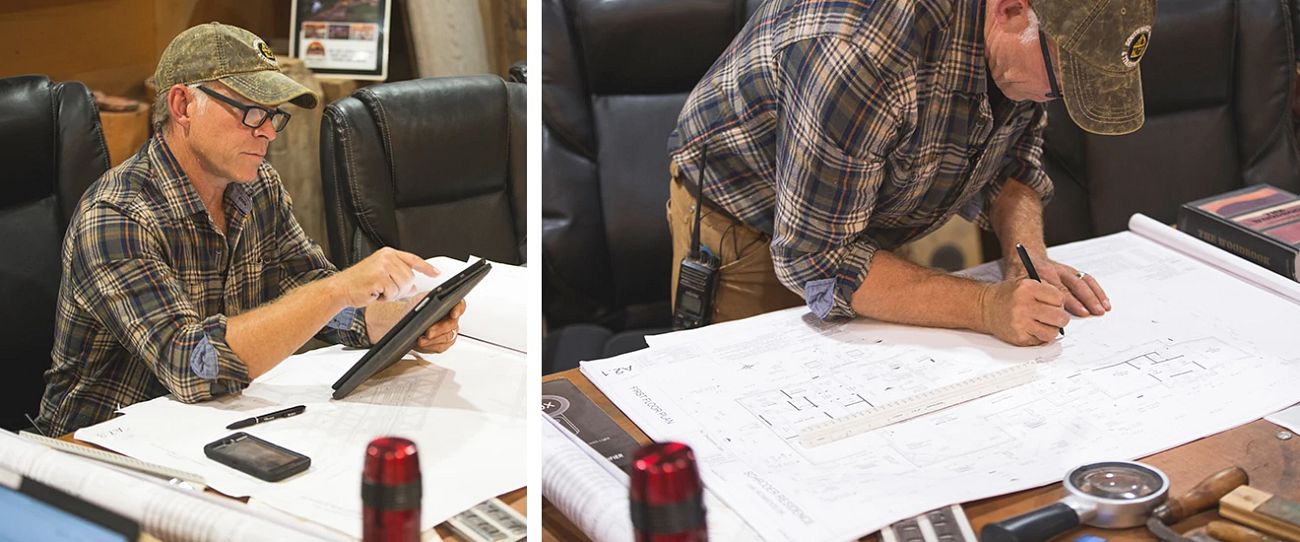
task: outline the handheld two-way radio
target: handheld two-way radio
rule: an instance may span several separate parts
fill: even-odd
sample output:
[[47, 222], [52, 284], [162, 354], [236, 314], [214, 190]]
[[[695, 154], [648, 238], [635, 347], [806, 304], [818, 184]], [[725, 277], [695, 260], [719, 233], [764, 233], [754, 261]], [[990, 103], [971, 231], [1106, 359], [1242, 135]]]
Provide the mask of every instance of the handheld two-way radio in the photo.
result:
[[700, 243], [700, 232], [702, 219], [704, 170], [707, 156], [707, 146], [701, 150], [701, 158], [696, 183], [695, 213], [690, 252], [680, 263], [674, 308], [673, 329], [689, 329], [709, 324], [712, 318], [714, 302], [719, 279], [719, 269], [720, 263], [718, 257]]

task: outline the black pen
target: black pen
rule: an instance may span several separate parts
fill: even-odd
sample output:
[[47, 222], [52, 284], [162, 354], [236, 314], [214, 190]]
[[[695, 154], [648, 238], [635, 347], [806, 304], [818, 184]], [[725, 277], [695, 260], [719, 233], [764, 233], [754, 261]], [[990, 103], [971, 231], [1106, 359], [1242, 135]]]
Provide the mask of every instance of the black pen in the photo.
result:
[[238, 421], [225, 427], [231, 430], [245, 428], [256, 424], [278, 419], [292, 417], [300, 414], [305, 411], [305, 404], [292, 407], [270, 413]]
[[[1026, 250], [1023, 245], [1018, 243], [1016, 247], [1019, 257], [1028, 274], [1028, 278], [1041, 283], [1042, 282], [1034, 267]], [[1063, 328], [1057, 328], [1063, 337], [1065, 333]]]

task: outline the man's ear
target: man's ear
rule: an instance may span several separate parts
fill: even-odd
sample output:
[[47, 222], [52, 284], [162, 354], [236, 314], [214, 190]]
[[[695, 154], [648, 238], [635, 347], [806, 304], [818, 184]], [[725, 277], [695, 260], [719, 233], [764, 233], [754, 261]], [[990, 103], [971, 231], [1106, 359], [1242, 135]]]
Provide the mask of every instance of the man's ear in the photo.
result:
[[1012, 31], [1017, 31], [1022, 29], [1027, 25], [1028, 21], [1027, 13], [1029, 9], [1028, 4], [1026, 0], [987, 0], [993, 4], [992, 16], [995, 17], [999, 25]]
[[187, 131], [192, 120], [193, 109], [190, 107], [194, 102], [192, 95], [193, 91], [183, 85], [178, 84], [173, 86], [168, 90], [167, 103], [171, 119], [179, 126]]

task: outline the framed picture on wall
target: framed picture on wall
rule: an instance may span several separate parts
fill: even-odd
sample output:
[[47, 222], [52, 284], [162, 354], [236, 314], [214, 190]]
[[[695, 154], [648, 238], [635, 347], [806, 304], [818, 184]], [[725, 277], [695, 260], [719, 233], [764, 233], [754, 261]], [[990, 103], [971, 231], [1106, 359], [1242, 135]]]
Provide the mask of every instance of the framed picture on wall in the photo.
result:
[[290, 55], [303, 60], [306, 66], [318, 75], [334, 75], [351, 79], [382, 80], [387, 79], [388, 47], [391, 0], [293, 0], [290, 37]]

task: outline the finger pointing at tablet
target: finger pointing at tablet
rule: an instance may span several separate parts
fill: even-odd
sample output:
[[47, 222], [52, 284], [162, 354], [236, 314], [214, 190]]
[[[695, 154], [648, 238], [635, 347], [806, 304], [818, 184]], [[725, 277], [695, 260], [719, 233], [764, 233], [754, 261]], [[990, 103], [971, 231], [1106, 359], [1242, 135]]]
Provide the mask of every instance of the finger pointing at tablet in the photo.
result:
[[403, 299], [415, 293], [414, 273], [418, 272], [431, 277], [436, 276], [440, 273], [432, 265], [415, 255], [388, 247], [384, 247], [356, 264], [332, 277], [342, 291], [350, 306], [357, 307], [367, 306], [376, 301], [393, 301]]

